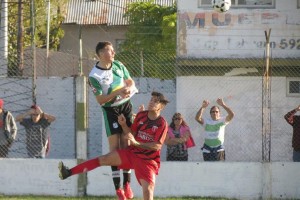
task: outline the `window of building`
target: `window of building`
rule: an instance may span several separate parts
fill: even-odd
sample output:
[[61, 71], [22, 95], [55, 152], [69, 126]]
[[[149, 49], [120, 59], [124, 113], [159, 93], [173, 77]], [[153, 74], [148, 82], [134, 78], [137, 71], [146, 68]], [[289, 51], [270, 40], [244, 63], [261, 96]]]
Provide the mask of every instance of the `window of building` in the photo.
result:
[[300, 6], [300, 0], [297, 0], [297, 7], [299, 10]]
[[[238, 7], [253, 8], [257, 9], [258, 8], [275, 8], [275, 0], [231, 0], [231, 3], [232, 7]], [[211, 0], [198, 0], [198, 7], [210, 7], [211, 5]], [[300, 0], [297, 1], [300, 2]]]
[[289, 97], [293, 96], [300, 97], [300, 78], [288, 78], [287, 81], [287, 96], [291, 96]]

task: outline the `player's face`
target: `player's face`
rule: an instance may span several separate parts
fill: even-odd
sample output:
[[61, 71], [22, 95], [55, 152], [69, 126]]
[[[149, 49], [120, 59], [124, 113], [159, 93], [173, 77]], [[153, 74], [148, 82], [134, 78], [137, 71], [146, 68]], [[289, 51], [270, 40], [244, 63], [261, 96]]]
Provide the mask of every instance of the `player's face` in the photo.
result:
[[216, 108], [214, 108], [210, 111], [211, 117], [213, 120], [218, 120], [220, 117], [220, 113], [219, 109], [215, 107]]
[[40, 113], [39, 115], [36, 109], [33, 109], [33, 111], [31, 115], [32, 120], [35, 124], [36, 123], [40, 120]]
[[181, 124], [183, 119], [181, 119], [183, 118], [179, 116], [175, 116], [173, 119], [174, 124], [176, 125], [180, 125]]
[[100, 51], [100, 60], [105, 62], [110, 63], [114, 61], [115, 52], [113, 47], [110, 45], [107, 46], [103, 49]]
[[155, 96], [152, 96], [149, 102], [148, 106], [148, 110], [151, 111], [157, 111], [162, 109], [162, 104], [160, 102], [159, 98]]

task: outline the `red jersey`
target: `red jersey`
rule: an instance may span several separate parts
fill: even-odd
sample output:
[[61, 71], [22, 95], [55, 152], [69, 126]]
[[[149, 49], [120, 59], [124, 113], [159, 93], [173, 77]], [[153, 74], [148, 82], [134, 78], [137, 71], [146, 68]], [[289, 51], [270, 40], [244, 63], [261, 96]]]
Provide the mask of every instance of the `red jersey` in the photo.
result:
[[[154, 120], [150, 120], [148, 117], [148, 111], [142, 111], [137, 114], [135, 118], [134, 122], [131, 127], [132, 131], [135, 133], [135, 137], [136, 141], [143, 143], [156, 142], [160, 142], [158, 143], [163, 144], [168, 130], [168, 125], [165, 119], [161, 116]], [[144, 160], [152, 160], [156, 162], [159, 168], [160, 164], [160, 150], [156, 151], [152, 150], [143, 149], [132, 145], [132, 146], [129, 147], [132, 152], [138, 157]]]

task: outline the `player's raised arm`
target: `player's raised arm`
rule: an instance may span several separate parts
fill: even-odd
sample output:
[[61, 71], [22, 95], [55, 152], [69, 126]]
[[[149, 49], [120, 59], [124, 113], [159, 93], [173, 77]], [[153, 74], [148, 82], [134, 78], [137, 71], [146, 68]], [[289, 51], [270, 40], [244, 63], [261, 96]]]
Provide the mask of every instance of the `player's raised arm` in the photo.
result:
[[217, 101], [217, 103], [225, 109], [228, 114], [226, 117], [225, 121], [228, 122], [229, 122], [233, 119], [234, 115], [234, 113], [224, 102], [222, 98], [218, 98]]
[[286, 114], [284, 116], [285, 120], [291, 125], [293, 126], [294, 122], [294, 116], [296, 113], [296, 112], [300, 111], [300, 104], [299, 106], [292, 110]]
[[131, 128], [127, 126], [126, 119], [124, 115], [122, 114], [118, 116], [118, 122], [122, 128], [123, 129], [123, 133], [126, 135], [130, 133], [131, 135], [132, 133], [132, 132]]
[[204, 100], [202, 103], [201, 107], [200, 108], [195, 117], [195, 119], [198, 123], [203, 124], [204, 122], [203, 118], [202, 117], [205, 110], [209, 104], [209, 101], [208, 100]]

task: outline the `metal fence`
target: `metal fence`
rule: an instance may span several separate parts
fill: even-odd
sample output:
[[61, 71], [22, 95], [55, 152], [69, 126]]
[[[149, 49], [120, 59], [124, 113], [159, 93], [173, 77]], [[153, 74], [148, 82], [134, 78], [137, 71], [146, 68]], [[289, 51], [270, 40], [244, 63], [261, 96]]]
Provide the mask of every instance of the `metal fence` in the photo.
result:
[[[189, 126], [196, 145], [189, 149], [189, 161], [203, 161], [201, 148], [204, 141], [204, 128], [195, 121], [195, 116], [204, 99], [210, 101], [210, 106], [217, 105], [216, 99], [222, 97], [224, 101], [234, 112], [235, 116], [225, 130], [225, 137], [226, 161], [291, 161], [293, 152], [292, 143], [293, 129], [285, 120], [283, 115], [300, 105], [300, 57], [282, 58], [270, 58], [269, 89], [265, 90], [265, 53], [262, 49], [260, 58], [220, 58], [216, 59], [187, 57], [181, 58], [170, 52], [157, 52], [149, 53], [141, 52], [116, 54], [116, 58], [124, 63], [137, 83], [140, 93], [133, 97], [135, 113], [140, 103], [147, 104], [151, 91], [158, 90], [167, 94], [171, 99], [171, 104], [163, 114], [170, 124], [174, 112], [180, 112]], [[75, 158], [74, 102], [74, 83], [70, 77], [78, 76], [81, 69], [86, 77], [95, 63], [95, 59], [87, 58], [80, 58], [76, 55], [66, 52], [48, 52], [44, 49], [27, 46], [21, 56], [16, 52], [7, 52], [6, 43], [1, 40], [0, 91], [0, 96], [4, 101], [4, 108], [10, 111], [15, 117], [19, 114], [27, 111], [34, 102], [42, 106], [43, 111], [55, 115], [57, 120], [50, 127], [52, 147], [49, 158]], [[96, 103], [93, 95], [89, 91], [88, 102], [89, 113], [88, 117], [89, 131], [89, 158], [107, 151], [107, 140], [103, 130], [100, 106]], [[18, 130], [17, 137], [10, 148], [7, 157], [14, 158], [27, 158], [27, 135], [25, 129], [17, 122]], [[164, 145], [162, 152], [162, 159], [166, 160], [167, 149]], [[204, 114], [204, 118], [210, 118], [208, 108]], [[226, 116], [226, 111], [221, 108], [221, 115]], [[1, 23], [1, 28], [6, 29], [5, 24]], [[10, 34], [16, 36], [18, 32], [10, 32]], [[26, 13], [26, 17], [30, 17], [30, 13]], [[63, 139], [67, 134], [68, 140]], [[13, 46], [17, 46], [16, 40]]]
[[[131, 54], [119, 54], [116, 58], [125, 64], [137, 82], [140, 92], [133, 100], [135, 112], [140, 103], [147, 103], [147, 96], [153, 90], [158, 90], [174, 95], [175, 99], [171, 100], [173, 104], [164, 114], [168, 122], [171, 123], [172, 115], [176, 112], [180, 112], [187, 123], [190, 127], [196, 146], [189, 149], [189, 161], [203, 161], [201, 148], [204, 141], [204, 129], [195, 120], [195, 116], [201, 105], [203, 100], [210, 100], [210, 106], [217, 105], [216, 99], [222, 97], [224, 101], [235, 113], [235, 117], [226, 128], [225, 137], [226, 161], [263, 161], [263, 153], [270, 154], [270, 161], [292, 161], [292, 128], [284, 119], [285, 114], [299, 105], [299, 87], [300, 77], [299, 58], [271, 59], [269, 107], [270, 113], [270, 124], [264, 124], [263, 113], [264, 90], [263, 89], [265, 60], [253, 58], [241, 59], [212, 59], [178, 58], [173, 54], [165, 52], [158, 52], [150, 54], [141, 53]], [[16, 115], [26, 110], [32, 102], [33, 89], [44, 90], [53, 84], [48, 77], [70, 77], [77, 74], [79, 58], [77, 56], [61, 52], [51, 52], [47, 68], [43, 67], [45, 62], [44, 50], [36, 50], [37, 63], [36, 73], [38, 77], [44, 77], [50, 82], [38, 81], [35, 89], [29, 73], [26, 77], [13, 78], [1, 77], [1, 86], [6, 92], [1, 94], [8, 108]], [[89, 158], [104, 152], [107, 147], [106, 137], [103, 133], [103, 126], [99, 123], [102, 119], [100, 106], [96, 102], [91, 92], [88, 99], [89, 112]], [[26, 138], [25, 130], [20, 126], [17, 137], [8, 157], [28, 157], [25, 150]], [[60, 122], [55, 122], [52, 126], [55, 131], [50, 132], [61, 132], [64, 127], [63, 117], [55, 109], [49, 111], [46, 106], [46, 111], [56, 116]], [[64, 98], [64, 96], [46, 96], [37, 94], [37, 101], [45, 105], [53, 98]], [[85, 58], [82, 65], [86, 76], [96, 61]], [[263, 129], [268, 125], [271, 131], [268, 137], [270, 141], [263, 137]], [[52, 157], [73, 157], [76, 153], [61, 155], [56, 152]], [[63, 106], [62, 113], [75, 111], [70, 107]], [[162, 151], [162, 159], [166, 160], [166, 145]], [[220, 108], [222, 116], [226, 116], [226, 111]], [[205, 111], [204, 116], [209, 119], [209, 112]], [[57, 134], [54, 138], [58, 140], [62, 137]], [[16, 83], [19, 90], [12, 89]], [[264, 142], [270, 142], [266, 148]], [[70, 89], [71, 97], [74, 91]], [[69, 146], [75, 145], [73, 141]], [[52, 86], [58, 90], [58, 86]], [[139, 95], [145, 95], [139, 99]], [[60, 145], [54, 148], [62, 148]], [[75, 148], [70, 147], [71, 152]], [[57, 90], [56, 95], [60, 93]], [[75, 134], [71, 136], [75, 138]]]

